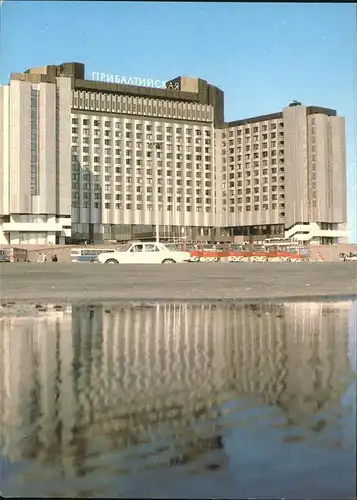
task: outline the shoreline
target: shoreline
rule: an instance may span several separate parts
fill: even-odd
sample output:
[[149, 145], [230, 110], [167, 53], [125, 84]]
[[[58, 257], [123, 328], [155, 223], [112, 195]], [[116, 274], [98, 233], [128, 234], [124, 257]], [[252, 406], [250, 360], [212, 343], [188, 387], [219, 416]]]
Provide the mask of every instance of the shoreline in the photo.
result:
[[329, 302], [334, 303], [340, 301], [353, 301], [357, 300], [357, 294], [341, 294], [327, 295], [322, 294], [314, 295], [287, 295], [264, 297], [257, 296], [253, 297], [223, 298], [225, 299], [211, 298], [200, 298], [196, 299], [192, 298], [187, 299], [181, 298], [154, 298], [150, 299], [144, 298], [129, 298], [125, 299], [121, 298], [118, 299], [109, 297], [97, 299], [93, 298], [89, 299], [48, 300], [47, 298], [40, 297], [35, 300], [31, 299], [19, 299], [13, 298], [0, 301], [0, 311], [18, 304], [52, 307], [66, 307], [71, 305], [76, 306], [85, 306], [89, 307], [98, 305], [115, 304], [119, 306], [140, 307], [150, 307], [159, 304], [178, 304], [209, 305], [232, 304], [276, 303], [296, 303]]
[[298, 296], [261, 298], [258, 297], [249, 299], [244, 298], [219, 300], [215, 299], [156, 299], [148, 300], [118, 299], [83, 301], [84, 300], [47, 302], [43, 300], [32, 301], [28, 300], [12, 300], [0, 302], [0, 321], [6, 318], [14, 318], [29, 319], [49, 317], [55, 316], [60, 317], [71, 314], [72, 307], [83, 308], [93, 308], [102, 307], [106, 313], [111, 314], [111, 308], [136, 309], [143, 309], [152, 308], [158, 305], [189, 305], [193, 307], [203, 306], [212, 307], [221, 307], [245, 305], [250, 306], [264, 305], [281, 306], [290, 304], [307, 305], [321, 303], [335, 305], [338, 303], [350, 303], [357, 302], [357, 295], [343, 295], [327, 296], [321, 295], [305, 297]]

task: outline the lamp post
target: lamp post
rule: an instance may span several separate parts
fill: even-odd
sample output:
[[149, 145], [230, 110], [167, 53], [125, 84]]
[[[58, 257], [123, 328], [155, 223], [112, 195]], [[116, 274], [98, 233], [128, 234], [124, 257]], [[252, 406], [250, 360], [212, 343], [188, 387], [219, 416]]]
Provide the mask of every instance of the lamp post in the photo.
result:
[[158, 244], [159, 242], [159, 215], [158, 194], [158, 178], [157, 157], [157, 153], [156, 155], [157, 150], [161, 149], [161, 144], [163, 143], [159, 141], [155, 141], [153, 142], [149, 142], [148, 145], [149, 147], [153, 147], [153, 160], [155, 171], [155, 197], [156, 211], [155, 236], [155, 240]]

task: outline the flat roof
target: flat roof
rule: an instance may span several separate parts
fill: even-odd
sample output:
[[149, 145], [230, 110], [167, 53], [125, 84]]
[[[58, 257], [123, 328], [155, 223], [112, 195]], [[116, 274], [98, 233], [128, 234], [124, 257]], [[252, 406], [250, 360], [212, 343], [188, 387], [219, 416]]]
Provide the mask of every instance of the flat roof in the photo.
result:
[[[279, 119], [283, 119], [283, 112], [276, 113], [268, 114], [249, 118], [237, 120], [225, 123], [225, 127], [230, 127], [246, 125], [264, 121]], [[324, 114], [328, 116], [337, 116], [337, 111], [333, 109], [323, 107], [315, 106], [307, 106], [306, 111], [307, 115], [316, 114]]]
[[[197, 78], [198, 84], [198, 92], [192, 92], [180, 90], [175, 90], [171, 88], [158, 88], [90, 80], [85, 79], [85, 64], [76, 62], [69, 62], [58, 65], [47, 65], [28, 69], [23, 73], [12, 73], [9, 79], [26, 80], [32, 81], [35, 83], [44, 82], [55, 83], [57, 76], [71, 76], [74, 90], [80, 90], [133, 96], [176, 101], [210, 105], [214, 107], [216, 127], [225, 128], [248, 125], [264, 121], [282, 119], [284, 115], [282, 111], [276, 113], [268, 114], [226, 122], [223, 117], [224, 107], [224, 94], [222, 90], [210, 84], [205, 80]], [[336, 110], [317, 106], [306, 106], [306, 111], [307, 115], [316, 114], [324, 114], [328, 116], [337, 116]], [[167, 83], [173, 82], [180, 79], [191, 78], [189, 77], [180, 76], [167, 81]]]
[[265, 121], [276, 119], [280, 119], [284, 116], [282, 112], [277, 113], [262, 115], [255, 117], [246, 118], [246, 119], [237, 120], [230, 122], [226, 122], [226, 127], [231, 127], [243, 125]]
[[313, 114], [324, 114], [328, 116], [337, 116], [337, 111], [333, 109], [323, 107], [313, 106], [308, 106], [307, 109], [307, 113], [308, 115]]
[[199, 102], [198, 93], [187, 92], [179, 90], [156, 88], [122, 84], [94, 81], [96, 80], [84, 80], [76, 79], [74, 82], [74, 86], [75, 90], [93, 91], [107, 93], [114, 93], [123, 94], [141, 97], [150, 97], [160, 99], [178, 100], [182, 101]]

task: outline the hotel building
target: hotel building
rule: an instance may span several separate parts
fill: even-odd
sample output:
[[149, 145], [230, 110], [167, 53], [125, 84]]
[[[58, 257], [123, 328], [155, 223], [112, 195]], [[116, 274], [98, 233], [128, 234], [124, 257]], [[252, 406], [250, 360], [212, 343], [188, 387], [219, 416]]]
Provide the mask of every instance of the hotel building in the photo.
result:
[[334, 110], [293, 103], [278, 113], [232, 122], [224, 122], [224, 95], [221, 90], [199, 78], [179, 77], [166, 83], [166, 88], [153, 88], [85, 79], [84, 64], [65, 63], [58, 66], [46, 66], [11, 74], [9, 84], [0, 86], [0, 244], [62, 243], [87, 240], [94, 243], [152, 237], [158, 219], [161, 238], [215, 241], [261, 240], [269, 236], [293, 237], [302, 241], [332, 244], [348, 238], [346, 202], [345, 122]]

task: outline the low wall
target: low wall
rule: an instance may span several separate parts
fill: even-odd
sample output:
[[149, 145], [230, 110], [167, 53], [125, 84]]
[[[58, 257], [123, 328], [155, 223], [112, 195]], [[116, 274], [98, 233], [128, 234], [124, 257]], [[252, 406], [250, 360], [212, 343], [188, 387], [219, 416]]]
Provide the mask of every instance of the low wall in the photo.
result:
[[311, 245], [309, 248], [309, 253], [310, 259], [316, 261], [320, 260], [328, 262], [334, 262], [339, 260], [339, 254], [346, 252], [357, 252], [357, 244], [342, 244], [338, 245], [329, 246], [317, 245]]
[[[36, 246], [36, 249], [32, 246], [27, 245], [28, 255], [30, 262], [36, 262], [40, 253], [45, 253], [49, 262], [55, 253], [56, 254], [59, 262], [71, 262], [70, 253], [72, 248], [85, 248], [81, 246], [76, 247], [72, 245], [48, 245]], [[112, 244], [106, 245], [101, 244], [97, 245], [87, 245], [86, 248], [105, 248], [105, 249], [114, 247], [118, 246], [116, 244]], [[21, 246], [25, 248], [25, 245]]]
[[[26, 248], [28, 251], [28, 255], [30, 262], [36, 262], [40, 253], [46, 253], [48, 260], [50, 260], [55, 253], [58, 258], [59, 262], [71, 262], [70, 253], [71, 249], [76, 247], [72, 245], [16, 245], [16, 247]], [[317, 245], [309, 247], [309, 259], [312, 261], [317, 261], [321, 260], [327, 262], [339, 261], [339, 254], [345, 252], [357, 252], [357, 244], [340, 244], [342, 245], [328, 246]], [[87, 245], [86, 248], [115, 248], [118, 244], [94, 244], [92, 245]], [[211, 261], [217, 260], [218, 252], [211, 253], [206, 256], [211, 257], [206, 260]], [[198, 256], [199, 252], [192, 252]], [[79, 246], [76, 248], [84, 248]]]

